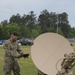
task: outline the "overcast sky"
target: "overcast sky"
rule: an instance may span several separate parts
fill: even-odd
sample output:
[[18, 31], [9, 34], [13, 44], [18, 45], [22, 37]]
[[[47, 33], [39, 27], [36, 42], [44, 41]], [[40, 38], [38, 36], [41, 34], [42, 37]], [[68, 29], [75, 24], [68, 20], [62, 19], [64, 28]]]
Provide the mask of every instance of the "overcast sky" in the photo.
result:
[[20, 15], [27, 14], [31, 11], [35, 11], [33, 12], [37, 15], [41, 14], [39, 13], [44, 10], [45, 9], [46, 9], [50, 12], [56, 12], [60, 13], [65, 12], [68, 14], [68, 19], [71, 26], [71, 27], [75, 27], [75, 0], [0, 0], [0, 22], [4, 20], [9, 20], [10, 17], [15, 14], [19, 13]]

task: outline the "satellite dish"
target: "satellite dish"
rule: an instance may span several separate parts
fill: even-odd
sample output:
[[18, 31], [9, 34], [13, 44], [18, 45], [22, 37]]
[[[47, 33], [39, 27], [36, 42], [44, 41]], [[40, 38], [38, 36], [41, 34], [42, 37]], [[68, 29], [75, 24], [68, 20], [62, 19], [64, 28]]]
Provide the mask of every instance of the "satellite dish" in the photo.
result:
[[[37, 37], [34, 41], [34, 45], [32, 45], [31, 50], [31, 56], [34, 63], [39, 70], [46, 74], [51, 75], [57, 75], [55, 74], [59, 71], [56, 70], [56, 63], [62, 58], [64, 58], [64, 54], [67, 53], [72, 53], [73, 51], [73, 49], [68, 40], [62, 36], [58, 34], [54, 33], [45, 33]], [[61, 68], [61, 64], [60, 66], [61, 63], [62, 62], [59, 63], [57, 68], [60, 70]]]

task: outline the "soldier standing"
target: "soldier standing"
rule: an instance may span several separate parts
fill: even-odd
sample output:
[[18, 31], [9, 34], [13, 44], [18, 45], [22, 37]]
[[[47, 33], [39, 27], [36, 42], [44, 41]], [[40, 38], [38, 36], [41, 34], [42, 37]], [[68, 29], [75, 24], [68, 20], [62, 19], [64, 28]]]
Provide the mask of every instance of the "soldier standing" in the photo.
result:
[[20, 70], [17, 60], [18, 56], [17, 55], [17, 51], [21, 56], [26, 57], [30, 56], [29, 55], [28, 53], [27, 55], [23, 53], [19, 46], [19, 45], [16, 41], [18, 37], [18, 34], [14, 32], [15, 33], [12, 33], [11, 37], [4, 43], [3, 47], [5, 51], [4, 64], [4, 69], [3, 67], [4, 75], [11, 75], [11, 71], [13, 71], [14, 75], [20, 75]]

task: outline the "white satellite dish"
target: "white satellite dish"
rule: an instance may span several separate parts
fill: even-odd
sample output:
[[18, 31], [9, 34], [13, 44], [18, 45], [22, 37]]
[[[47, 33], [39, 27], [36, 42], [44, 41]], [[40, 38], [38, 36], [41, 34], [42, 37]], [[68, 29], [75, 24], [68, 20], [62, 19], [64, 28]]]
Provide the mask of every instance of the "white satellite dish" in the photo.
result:
[[[62, 36], [58, 34], [54, 33], [45, 33], [37, 37], [34, 41], [34, 45], [32, 45], [31, 50], [31, 56], [34, 63], [39, 70], [46, 74], [51, 75], [57, 75], [55, 74], [59, 71], [56, 70], [56, 64], [58, 61], [59, 60], [62, 58], [64, 58], [64, 54], [67, 53], [72, 53], [73, 51], [73, 49], [68, 40]], [[59, 62], [58, 68], [60, 71], [61, 67], [60, 63]]]

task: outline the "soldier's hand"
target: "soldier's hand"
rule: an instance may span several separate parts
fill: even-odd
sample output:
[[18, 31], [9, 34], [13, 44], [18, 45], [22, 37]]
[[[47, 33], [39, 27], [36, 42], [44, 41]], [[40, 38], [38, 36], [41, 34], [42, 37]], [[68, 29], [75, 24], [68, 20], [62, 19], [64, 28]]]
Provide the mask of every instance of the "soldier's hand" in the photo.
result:
[[28, 58], [29, 54], [23, 54], [24, 59], [25, 58]]

